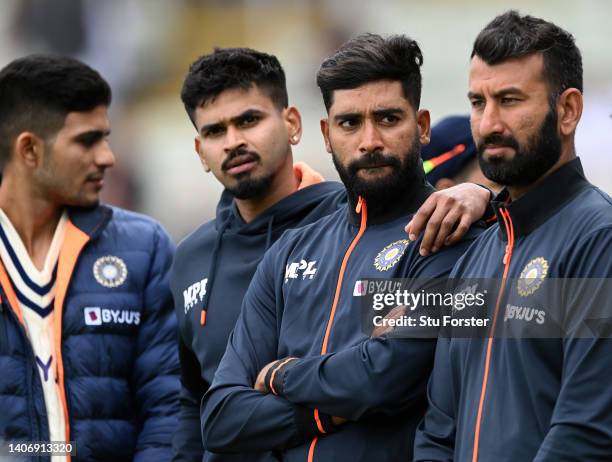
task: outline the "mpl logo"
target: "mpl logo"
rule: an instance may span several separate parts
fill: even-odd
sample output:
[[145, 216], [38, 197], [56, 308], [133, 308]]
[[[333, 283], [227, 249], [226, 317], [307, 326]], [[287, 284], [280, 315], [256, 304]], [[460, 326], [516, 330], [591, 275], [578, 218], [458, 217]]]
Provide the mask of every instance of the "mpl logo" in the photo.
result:
[[97, 307], [84, 307], [84, 316], [85, 324], [91, 326], [99, 326], [103, 324], [116, 324], [139, 325], [140, 321], [140, 313], [136, 311], [125, 309], [113, 309]]
[[313, 279], [318, 269], [314, 266], [318, 261], [307, 261], [302, 259], [300, 262], [293, 262], [286, 265], [285, 275], [284, 282], [286, 283], [290, 279], [297, 279], [301, 274], [303, 281], [308, 277], [309, 279]]
[[362, 296], [366, 295], [367, 290], [366, 289], [366, 285], [365, 281], [359, 280], [357, 280], [354, 287], [353, 296]]
[[188, 289], [183, 290], [184, 300], [184, 310], [185, 316], [191, 308], [199, 301], [201, 302], [206, 294], [207, 288], [208, 278], [205, 278], [200, 281], [194, 283], [187, 288]]

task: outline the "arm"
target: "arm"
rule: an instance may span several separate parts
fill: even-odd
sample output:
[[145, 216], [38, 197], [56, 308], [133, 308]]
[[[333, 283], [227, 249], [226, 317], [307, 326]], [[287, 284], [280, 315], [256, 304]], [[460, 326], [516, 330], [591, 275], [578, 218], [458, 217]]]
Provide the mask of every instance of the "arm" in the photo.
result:
[[[278, 241], [265, 255], [250, 285], [244, 300], [240, 317], [229, 340], [226, 351], [217, 370], [211, 387], [204, 397], [201, 408], [202, 436], [205, 448], [214, 452], [227, 453], [254, 452], [272, 450], [280, 450], [301, 444], [321, 433], [310, 409], [295, 405], [279, 397], [261, 393], [253, 389], [258, 371], [266, 364], [277, 358], [279, 318], [282, 314], [282, 291], [276, 285], [272, 274], [283, 274], [273, 264], [278, 251]], [[332, 428], [329, 417], [321, 415], [321, 425], [323, 430]]]
[[[319, 409], [327, 414], [357, 420], [371, 414], [393, 415], [413, 407], [422, 405], [425, 400], [426, 386], [433, 362], [436, 340], [435, 330], [429, 338], [399, 338], [399, 335], [371, 339], [346, 350], [317, 357], [304, 358], [287, 363], [278, 370], [274, 378], [275, 391], [293, 403]], [[464, 240], [458, 245], [426, 258], [419, 258], [408, 271], [411, 276], [421, 281], [439, 281], [447, 276], [456, 261], [471, 242]]]
[[550, 427], [534, 460], [538, 462], [573, 460], [609, 461], [612, 454], [612, 394], [608, 380], [612, 355], [612, 340], [609, 329], [605, 332], [590, 328], [593, 324], [609, 322], [612, 317], [612, 310], [609, 298], [612, 272], [612, 228], [592, 232], [574, 251], [577, 258], [570, 266], [570, 274], [574, 277], [592, 278], [588, 279], [571, 279], [564, 281], [568, 288], [566, 311], [569, 315], [568, 326], [570, 331], [563, 342], [563, 371], [560, 389], [551, 420]]
[[201, 398], [210, 386], [202, 378], [200, 372], [200, 365], [194, 353], [186, 346], [181, 338], [179, 342], [179, 352], [181, 376], [180, 409], [177, 428], [173, 435], [173, 462], [180, 462], [186, 461], [201, 462], [204, 452], [200, 429], [200, 415], [199, 410]]
[[179, 391], [179, 363], [176, 345], [176, 322], [168, 280], [168, 275], [174, 249], [169, 237], [159, 226], [156, 230], [156, 243], [148, 278], [143, 297], [143, 307], [136, 346], [136, 355], [132, 375], [132, 380], [140, 425], [140, 430], [137, 440], [134, 461], [171, 460], [171, 437], [176, 428], [176, 418], [179, 407], [178, 397]]
[[423, 461], [452, 462], [454, 457], [455, 433], [454, 398], [451, 369], [449, 354], [450, 338], [440, 337], [437, 344], [434, 366], [430, 381], [427, 388], [428, 408], [426, 413], [418, 428], [415, 436], [414, 457], [414, 462]]

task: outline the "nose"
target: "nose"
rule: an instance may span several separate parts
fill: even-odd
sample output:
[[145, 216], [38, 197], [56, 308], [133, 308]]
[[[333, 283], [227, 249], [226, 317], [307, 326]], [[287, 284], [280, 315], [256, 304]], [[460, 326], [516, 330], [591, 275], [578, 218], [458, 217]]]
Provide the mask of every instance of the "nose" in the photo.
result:
[[384, 146], [382, 138], [378, 129], [373, 121], [367, 119], [364, 123], [362, 131], [362, 135], [359, 146], [359, 151], [363, 153], [379, 151], [384, 151]]
[[495, 103], [491, 102], [486, 104], [484, 110], [476, 118], [477, 122], [476, 127], [478, 129], [480, 137], [486, 137], [493, 134], [503, 134], [504, 128], [499, 108]]
[[108, 168], [112, 167], [115, 163], [115, 157], [108, 141], [104, 140], [96, 151], [95, 158], [95, 162], [98, 167], [104, 168]]
[[246, 142], [243, 136], [241, 131], [233, 126], [231, 125], [227, 128], [224, 145], [224, 150], [226, 154], [240, 147], [246, 147]]

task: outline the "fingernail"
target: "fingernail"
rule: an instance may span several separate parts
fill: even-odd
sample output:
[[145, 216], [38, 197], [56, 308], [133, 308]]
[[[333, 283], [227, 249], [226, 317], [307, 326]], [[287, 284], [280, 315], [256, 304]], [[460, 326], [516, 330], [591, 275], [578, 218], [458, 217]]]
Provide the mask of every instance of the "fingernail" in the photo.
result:
[[432, 247], [431, 251], [433, 252], [431, 253], [435, 253], [439, 250], [438, 249], [437, 247]]
[[421, 248], [420, 251], [420, 255], [423, 256], [427, 256], [428, 254], [428, 253], [425, 249]]
[[409, 234], [409, 239], [413, 241], [416, 240], [416, 235], [414, 234]]

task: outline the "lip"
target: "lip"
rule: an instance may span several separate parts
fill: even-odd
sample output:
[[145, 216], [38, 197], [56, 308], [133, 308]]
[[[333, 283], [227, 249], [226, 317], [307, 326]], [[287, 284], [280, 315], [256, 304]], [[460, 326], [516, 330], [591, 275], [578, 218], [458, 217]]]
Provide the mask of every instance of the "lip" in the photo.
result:
[[513, 148], [508, 146], [498, 145], [490, 145], [485, 147], [485, 151], [484, 152], [490, 157], [500, 157], [504, 155], [506, 153], [513, 150]]
[[253, 170], [257, 164], [257, 159], [253, 155], [249, 154], [245, 154], [236, 157], [229, 162], [228, 163], [225, 169], [226, 172], [231, 175], [235, 175]]
[[88, 177], [87, 182], [93, 184], [97, 189], [101, 189], [104, 185], [104, 177], [102, 176], [95, 176], [97, 177], [89, 178]]

